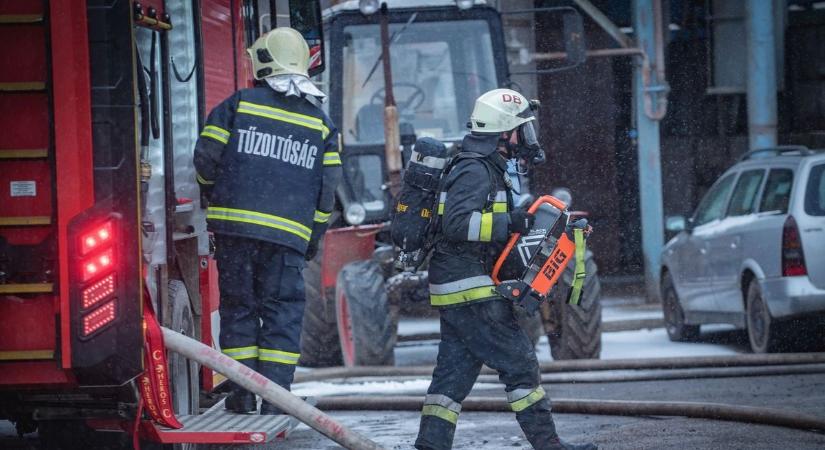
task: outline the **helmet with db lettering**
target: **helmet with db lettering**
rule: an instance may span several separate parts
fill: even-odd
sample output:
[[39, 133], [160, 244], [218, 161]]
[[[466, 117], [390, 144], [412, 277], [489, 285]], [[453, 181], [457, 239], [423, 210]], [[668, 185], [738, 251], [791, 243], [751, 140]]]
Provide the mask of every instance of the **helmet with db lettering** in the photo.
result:
[[261, 36], [247, 51], [252, 60], [254, 77], [258, 80], [274, 75], [293, 74], [308, 76], [309, 58], [310, 54], [307, 42], [299, 32], [289, 27], [279, 27]]
[[513, 157], [517, 157], [534, 164], [544, 163], [544, 153], [539, 143], [535, 125], [535, 112], [539, 105], [537, 100], [527, 100], [522, 94], [510, 89], [495, 89], [482, 94], [476, 101], [468, 125], [473, 134], [487, 135], [505, 133], [513, 131], [518, 131], [518, 144], [511, 144], [508, 139], [504, 142]]

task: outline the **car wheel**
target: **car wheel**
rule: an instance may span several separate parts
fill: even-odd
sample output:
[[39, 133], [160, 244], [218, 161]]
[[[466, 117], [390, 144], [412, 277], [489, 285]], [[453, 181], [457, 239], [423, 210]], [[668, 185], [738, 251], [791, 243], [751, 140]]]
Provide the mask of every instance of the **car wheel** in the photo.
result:
[[761, 289], [757, 280], [753, 279], [749, 284], [747, 292], [747, 329], [751, 348], [754, 353], [766, 353], [778, 351], [778, 334], [776, 331], [776, 324], [770, 314], [767, 304], [762, 296]]
[[700, 325], [689, 325], [685, 323], [685, 315], [675, 289], [672, 277], [669, 273], [666, 273], [662, 280], [662, 304], [665, 324], [667, 333], [670, 340], [676, 342], [687, 342], [694, 341], [700, 336]]

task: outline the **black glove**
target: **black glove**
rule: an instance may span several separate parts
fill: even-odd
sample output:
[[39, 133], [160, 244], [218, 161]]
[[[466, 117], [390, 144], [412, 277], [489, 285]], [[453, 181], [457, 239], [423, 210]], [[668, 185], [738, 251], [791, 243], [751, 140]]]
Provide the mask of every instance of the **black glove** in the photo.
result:
[[316, 240], [311, 240], [308, 245], [307, 249], [304, 256], [305, 260], [308, 261], [312, 260], [316, 255], [318, 251], [318, 241]]
[[510, 233], [527, 234], [533, 226], [535, 219], [535, 215], [524, 209], [517, 209], [510, 212], [508, 229]]

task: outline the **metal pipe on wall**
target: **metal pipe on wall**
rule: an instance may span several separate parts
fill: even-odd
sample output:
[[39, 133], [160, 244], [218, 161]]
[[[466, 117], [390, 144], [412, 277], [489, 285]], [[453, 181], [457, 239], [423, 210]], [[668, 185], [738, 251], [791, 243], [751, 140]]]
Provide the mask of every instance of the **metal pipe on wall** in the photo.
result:
[[664, 114], [664, 99], [667, 89], [663, 76], [664, 72], [663, 48], [663, 38], [657, 36], [665, 27], [661, 26], [662, 17], [657, 17], [657, 12], [661, 15], [661, 0], [635, 0], [633, 11], [633, 26], [636, 36], [637, 47], [642, 49], [647, 58], [640, 58], [634, 68], [633, 91], [635, 119], [637, 134], [639, 181], [643, 262], [647, 297], [650, 302], [659, 298], [659, 278], [661, 250], [664, 242], [663, 205], [659, 122]]
[[747, 0], [745, 6], [747, 43], [747, 101], [749, 140], [750, 149], [770, 147], [777, 145], [777, 96], [775, 30], [773, 7], [774, 2], [762, 0]]

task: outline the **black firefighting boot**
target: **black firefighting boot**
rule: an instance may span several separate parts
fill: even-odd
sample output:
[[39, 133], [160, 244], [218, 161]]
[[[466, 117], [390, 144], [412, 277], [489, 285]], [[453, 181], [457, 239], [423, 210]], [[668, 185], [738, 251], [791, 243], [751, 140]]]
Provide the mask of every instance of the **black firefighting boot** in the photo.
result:
[[[231, 391], [225, 402], [225, 409], [232, 412], [242, 414], [251, 414], [257, 412], [257, 402], [255, 394], [230, 381]], [[257, 360], [252, 358], [237, 361], [254, 370], [257, 370]]]
[[[293, 380], [295, 366], [267, 361], [259, 361], [260, 373], [270, 380], [289, 391]], [[260, 415], [276, 415], [287, 414], [279, 408], [264, 399], [261, 404]]]
[[563, 440], [557, 436], [557, 437], [549, 442], [549, 446], [545, 447], [549, 450], [598, 450], [598, 448], [595, 444], [591, 443], [577, 444], [571, 443]]

